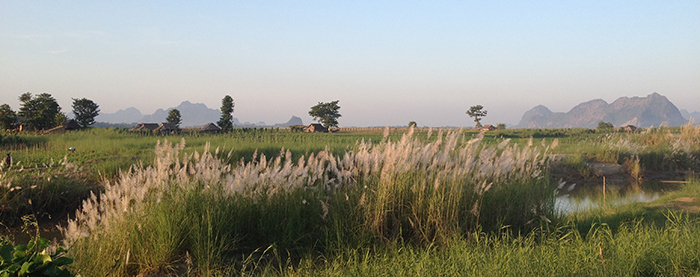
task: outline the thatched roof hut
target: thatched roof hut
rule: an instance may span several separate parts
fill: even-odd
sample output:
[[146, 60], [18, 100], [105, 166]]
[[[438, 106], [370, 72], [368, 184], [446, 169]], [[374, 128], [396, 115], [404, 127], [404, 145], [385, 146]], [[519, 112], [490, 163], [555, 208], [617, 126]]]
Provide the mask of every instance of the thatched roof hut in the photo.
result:
[[176, 133], [180, 132], [180, 128], [176, 125], [178, 124], [168, 123], [162, 123], [161, 125], [157, 127], [154, 131], [158, 133], [159, 134], [163, 134], [168, 135], [166, 134]]
[[313, 123], [306, 127], [304, 131], [307, 132], [328, 132], [328, 129], [324, 127], [321, 124], [317, 123]]
[[64, 126], [66, 130], [77, 130], [81, 129], [81, 126], [75, 120], [71, 119], [69, 120], [68, 120], [63, 124], [63, 128]]
[[492, 131], [498, 129], [492, 125], [488, 124], [490, 125], [485, 125], [478, 130], [482, 131]]
[[628, 132], [633, 132], [637, 130], [638, 128], [636, 126], [632, 125], [625, 125], [627, 126], [622, 126], [621, 129]]
[[60, 126], [47, 130], [43, 131], [44, 134], [61, 134], [65, 133], [66, 129], [66, 127], [64, 126]]
[[65, 133], [65, 131], [79, 130], [80, 126], [75, 120], [71, 119], [66, 121], [63, 125], [52, 128], [53, 129], [46, 130], [42, 133], [47, 134], [61, 134]]
[[158, 128], [159, 126], [158, 124], [154, 123], [140, 123], [135, 127], [129, 130], [134, 131], [141, 131], [143, 132], [148, 131], [152, 131]]
[[201, 133], [215, 133], [220, 131], [222, 129], [213, 123], [207, 123], [207, 124], [200, 128], [199, 131]]

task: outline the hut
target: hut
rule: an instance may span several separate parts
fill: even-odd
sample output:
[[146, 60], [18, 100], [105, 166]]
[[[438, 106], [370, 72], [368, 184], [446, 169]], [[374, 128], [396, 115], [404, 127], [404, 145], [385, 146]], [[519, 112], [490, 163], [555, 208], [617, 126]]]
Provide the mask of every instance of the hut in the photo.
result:
[[64, 129], [69, 131], [72, 130], [77, 130], [81, 129], [81, 126], [75, 120], [71, 119], [69, 120], [67, 120], [62, 126], [66, 128]]
[[321, 124], [317, 123], [313, 123], [311, 124], [305, 128], [304, 132], [310, 133], [311, 132], [328, 132], [328, 129], [324, 127]]
[[288, 127], [291, 131], [296, 132], [304, 132], [307, 127], [308, 126], [298, 125], [292, 125]]
[[200, 128], [199, 131], [201, 133], [216, 133], [220, 131], [222, 129], [213, 123], [207, 123], [207, 124]]
[[621, 128], [623, 131], [632, 132], [636, 131], [638, 128], [636, 126], [632, 125], [624, 125], [626, 126], [622, 126]]
[[65, 133], [65, 131], [79, 130], [80, 126], [75, 120], [71, 119], [66, 121], [63, 125], [47, 130], [42, 133], [47, 134], [61, 134]]
[[155, 130], [159, 127], [158, 124], [154, 123], [140, 123], [135, 127], [129, 130], [133, 131], [148, 132]]
[[51, 129], [43, 131], [43, 134], [61, 134], [65, 133], [66, 129], [64, 126], [58, 126]]
[[24, 117], [23, 117], [17, 116], [19, 117], [16, 117], [14, 122], [13, 125], [13, 129], [20, 132], [23, 131], [30, 131], [34, 130], [24, 123]]
[[483, 132], [486, 131], [491, 131], [496, 130], [496, 126], [495, 128], [494, 126], [489, 124], [490, 125], [486, 125], [480, 128], [479, 130]]
[[163, 135], [167, 135], [180, 132], [180, 128], [176, 124], [170, 123], [162, 123], [161, 125], [157, 127], [154, 131], [159, 134]]

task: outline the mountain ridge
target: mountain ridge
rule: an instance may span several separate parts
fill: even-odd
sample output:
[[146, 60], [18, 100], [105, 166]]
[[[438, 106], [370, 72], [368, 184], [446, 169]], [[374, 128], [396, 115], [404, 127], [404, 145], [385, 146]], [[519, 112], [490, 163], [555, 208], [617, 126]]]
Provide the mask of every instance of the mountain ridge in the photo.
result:
[[[165, 122], [170, 110], [177, 109], [180, 111], [182, 120], [181, 127], [197, 127], [202, 126], [208, 123], [216, 123], [220, 118], [220, 111], [215, 109], [208, 108], [204, 103], [192, 103], [188, 101], [184, 101], [176, 107], [172, 107], [165, 109], [160, 108], [152, 114], [142, 114], [138, 109], [131, 107], [112, 113], [101, 114], [96, 117], [96, 121], [102, 123], [118, 124], [141, 123], [160, 123]], [[253, 123], [246, 122], [242, 123], [234, 116], [233, 121], [235, 127], [287, 127], [291, 125], [304, 125], [300, 117], [292, 116], [288, 122], [271, 125], [267, 125], [263, 122]]]
[[543, 105], [538, 105], [524, 114], [516, 128], [596, 128], [599, 122], [609, 122], [616, 126], [633, 125], [640, 127], [646, 127], [663, 125], [678, 126], [686, 124], [688, 120], [684, 118], [678, 108], [664, 96], [655, 92], [645, 97], [621, 97], [610, 103], [599, 98], [578, 104], [568, 112], [553, 112]]

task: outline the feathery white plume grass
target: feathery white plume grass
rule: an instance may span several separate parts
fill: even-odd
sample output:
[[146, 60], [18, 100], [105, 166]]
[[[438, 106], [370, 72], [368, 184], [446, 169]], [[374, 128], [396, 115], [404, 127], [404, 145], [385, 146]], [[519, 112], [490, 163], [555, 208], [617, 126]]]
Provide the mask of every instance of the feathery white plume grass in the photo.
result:
[[[481, 146], [482, 135], [465, 142], [460, 131], [438, 132], [436, 142], [424, 143], [412, 137], [414, 129], [410, 128], [397, 143], [386, 139], [377, 145], [362, 140], [341, 156], [336, 156], [328, 149], [293, 161], [290, 150], [282, 150], [278, 156], [270, 159], [256, 153], [251, 161], [232, 166], [211, 155], [209, 143], [202, 153], [181, 153], [185, 146], [184, 140], [174, 145], [167, 141], [155, 145], [156, 159], [151, 167], [135, 166], [130, 171], [121, 173], [115, 183], [104, 183], [104, 192], [85, 200], [82, 207], [62, 230], [68, 248], [79, 243], [78, 252], [90, 245], [100, 245], [100, 239], [117, 237], [127, 240], [140, 230], [155, 207], [168, 204], [186, 206], [186, 195], [208, 195], [234, 202], [230, 207], [238, 207], [227, 220], [266, 220], [243, 214], [245, 210], [271, 210], [278, 198], [289, 206], [283, 210], [314, 211], [318, 216], [300, 217], [299, 225], [308, 227], [297, 235], [304, 237], [310, 233], [362, 242], [360, 237], [384, 240], [401, 237], [410, 241], [429, 242], [456, 235], [484, 226], [498, 230], [497, 223], [526, 228], [525, 222], [548, 215], [547, 208], [553, 205], [553, 189], [540, 175], [547, 161], [547, 150], [532, 146], [532, 141], [524, 148], [505, 140], [495, 147]], [[126, 251], [122, 249], [104, 252], [115, 256]], [[236, 233], [228, 237], [248, 237], [254, 234]], [[132, 260], [139, 260], [140, 254], [132, 252]], [[304, 197], [294, 200], [296, 194]]]

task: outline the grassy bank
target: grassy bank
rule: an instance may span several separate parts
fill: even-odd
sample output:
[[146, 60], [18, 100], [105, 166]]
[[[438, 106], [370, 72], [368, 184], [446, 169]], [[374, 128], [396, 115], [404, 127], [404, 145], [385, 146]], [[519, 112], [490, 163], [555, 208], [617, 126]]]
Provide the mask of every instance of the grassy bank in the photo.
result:
[[[646, 177], [658, 171], [675, 178], [698, 169], [700, 127], [686, 126], [682, 128], [657, 128], [637, 133], [599, 133], [577, 130], [520, 131], [508, 130], [481, 135], [468, 131], [411, 130], [362, 132], [327, 134], [304, 134], [278, 130], [242, 130], [226, 135], [185, 134], [166, 138], [179, 144], [159, 143], [154, 152], [153, 145], [165, 137], [135, 134], [113, 130], [97, 130], [46, 136], [19, 136], [12, 144], [4, 146], [20, 164], [2, 172], [3, 206], [16, 207], [33, 200], [13, 216], [60, 207], [69, 210], [82, 207], [64, 231], [70, 256], [76, 259], [70, 270], [88, 275], [228, 275], [246, 273], [281, 275], [537, 275], [550, 271], [555, 275], [691, 275], [698, 272], [698, 257], [687, 253], [697, 245], [679, 243], [684, 240], [697, 240], [698, 181], [691, 180], [684, 188], [652, 203], [584, 211], [564, 217], [554, 212], [555, 180], [550, 180], [553, 161], [549, 154], [565, 155], [565, 171], [595, 178], [589, 167], [590, 161], [617, 163], [625, 167], [625, 174]], [[71, 146], [78, 148], [74, 154], [65, 152]], [[2, 215], [10, 218], [7, 208]]]
[[476, 231], [497, 232], [505, 225], [515, 232], [530, 232], [553, 216], [554, 188], [548, 183], [544, 169], [546, 158], [537, 147], [516, 147], [506, 141], [496, 146], [481, 146], [479, 138], [463, 142], [460, 133], [439, 134], [435, 142], [426, 143], [413, 139], [410, 132], [397, 142], [359, 143], [340, 157], [324, 151], [294, 161], [290, 151], [271, 159], [261, 155], [232, 167], [208, 151], [182, 154], [184, 141], [176, 145], [165, 143], [156, 148], [156, 160], [152, 166], [139, 168], [124, 174], [114, 183], [106, 185], [104, 194], [87, 201], [65, 229], [65, 242], [76, 261], [75, 265], [88, 275], [102, 275], [112, 272], [122, 275], [149, 272], [156, 274], [179, 273], [187, 269], [203, 275], [244, 269], [246, 257], [255, 257], [270, 246], [279, 254], [270, 263], [341, 253], [349, 249], [367, 249], [400, 243], [418, 247], [434, 244], [442, 245]]

